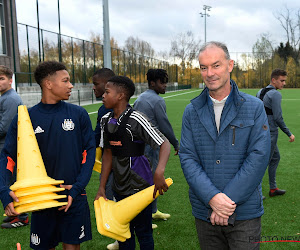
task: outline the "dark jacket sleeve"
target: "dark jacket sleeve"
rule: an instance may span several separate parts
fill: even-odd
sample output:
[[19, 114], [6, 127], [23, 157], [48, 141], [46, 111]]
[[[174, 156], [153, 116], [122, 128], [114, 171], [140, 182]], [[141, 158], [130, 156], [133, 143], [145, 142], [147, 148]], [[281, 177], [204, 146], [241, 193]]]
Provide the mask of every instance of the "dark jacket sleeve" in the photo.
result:
[[82, 113], [80, 119], [81, 124], [80, 124], [82, 136], [81, 135], [83, 142], [82, 141], [83, 149], [83, 159], [80, 173], [79, 174], [76, 179], [76, 181], [73, 185], [71, 191], [70, 189], [70, 194], [73, 198], [74, 199], [78, 195], [83, 192], [83, 191], [87, 185], [91, 177], [92, 172], [95, 160], [95, 137], [92, 128], [91, 122], [89, 117], [86, 111], [82, 109]]
[[153, 126], [146, 116], [142, 113], [138, 111], [135, 111], [131, 114], [129, 122], [131, 126], [130, 130], [134, 136], [135, 137], [150, 145], [153, 149], [155, 149], [161, 146], [168, 139], [154, 126]]
[[290, 137], [292, 134], [286, 125], [283, 118], [282, 113], [281, 102], [282, 98], [281, 94], [277, 91], [275, 92], [274, 90], [274, 94], [272, 96], [272, 106], [273, 118], [275, 122], [278, 126], [286, 135]]
[[4, 112], [3, 112], [1, 117], [0, 118], [0, 138], [1, 138], [5, 137], [9, 127], [13, 119], [17, 113], [18, 107], [14, 99], [10, 98], [8, 98], [4, 100], [2, 108], [3, 108]]
[[[9, 194], [10, 190], [9, 187], [13, 172], [10, 171], [9, 164], [11, 164], [16, 163], [17, 157], [17, 116], [15, 116], [8, 130], [6, 137], [5, 144], [0, 156], [0, 198], [3, 204], [4, 209], [9, 203], [13, 201]], [[10, 159], [10, 163], [9, 161], [8, 159]], [[14, 169], [16, 168], [11, 168]]]

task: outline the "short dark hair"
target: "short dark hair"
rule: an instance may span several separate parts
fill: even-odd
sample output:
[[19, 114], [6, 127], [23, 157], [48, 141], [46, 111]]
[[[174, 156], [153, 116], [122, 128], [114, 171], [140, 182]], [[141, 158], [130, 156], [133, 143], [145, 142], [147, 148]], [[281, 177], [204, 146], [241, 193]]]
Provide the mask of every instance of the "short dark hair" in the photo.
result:
[[67, 70], [64, 64], [61, 63], [56, 61], [46, 61], [39, 64], [34, 72], [34, 77], [37, 83], [41, 86], [42, 81], [47, 77], [50, 76], [54, 75], [57, 71], [63, 70]]
[[271, 82], [273, 78], [278, 79], [279, 76], [287, 76], [287, 72], [286, 71], [282, 69], [277, 68], [273, 70], [271, 74]]
[[162, 69], [149, 69], [146, 75], [147, 75], [148, 84], [150, 87], [150, 82], [152, 81], [156, 82], [157, 80], [161, 80], [161, 82], [166, 83], [168, 82], [168, 75], [166, 70]]
[[0, 75], [5, 75], [7, 78], [12, 79], [13, 73], [11, 69], [3, 65], [0, 65]]
[[201, 46], [199, 53], [199, 55], [209, 47], [217, 47], [221, 49], [222, 49], [225, 54], [225, 58], [228, 60], [230, 60], [230, 56], [227, 46], [223, 43], [215, 41], [211, 41], [209, 42], [208, 42]]
[[134, 94], [135, 90], [135, 86], [132, 80], [129, 78], [125, 76], [113, 76], [107, 81], [113, 83], [113, 85], [120, 87], [124, 92], [126, 94], [127, 100], [128, 102], [130, 99]]
[[111, 69], [107, 68], [101, 68], [94, 72], [93, 77], [95, 76], [101, 78], [105, 79], [106, 81], [112, 77], [116, 75], [115, 74]]

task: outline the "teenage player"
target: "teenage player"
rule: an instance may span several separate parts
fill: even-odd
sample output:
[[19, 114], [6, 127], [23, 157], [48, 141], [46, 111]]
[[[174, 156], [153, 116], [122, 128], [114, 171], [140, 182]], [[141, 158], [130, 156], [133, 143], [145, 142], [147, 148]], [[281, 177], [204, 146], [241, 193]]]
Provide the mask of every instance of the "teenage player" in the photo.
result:
[[[65, 188], [64, 194], [67, 194], [67, 205], [59, 208], [50, 208], [32, 213], [31, 232], [31, 240], [30, 247], [33, 249], [53, 249], [57, 246], [59, 242], [63, 242], [63, 249], [73, 250], [80, 249], [80, 243], [92, 239], [91, 233], [90, 214], [85, 188], [90, 179], [95, 159], [95, 139], [90, 120], [88, 114], [82, 107], [67, 103], [62, 100], [69, 100], [73, 86], [70, 82], [70, 78], [65, 66], [59, 62], [50, 61], [41, 63], [35, 70], [34, 75], [37, 83], [41, 86], [42, 92], [42, 98], [40, 103], [29, 109], [29, 113], [48, 176], [58, 180], [64, 180], [64, 185], [60, 185]], [[10, 189], [4, 185], [6, 178], [11, 178], [12, 172], [7, 168], [8, 158], [15, 162], [17, 158], [17, 117], [15, 117], [8, 131], [4, 148], [1, 154], [0, 161], [0, 197], [5, 209], [5, 213], [9, 216], [15, 216], [19, 214], [14, 210], [13, 201], [18, 199]]]
[[[100, 122], [103, 139], [99, 144], [104, 146], [104, 152], [102, 160], [102, 171], [100, 184], [96, 199], [102, 196], [106, 199], [105, 192], [105, 185], [112, 167], [114, 172], [114, 178], [113, 185], [114, 195], [117, 201], [121, 200], [148, 187], [154, 183], [155, 185], [153, 197], [157, 190], [161, 194], [168, 189], [164, 176], [164, 172], [170, 152], [170, 145], [166, 137], [155, 128], [151, 124], [143, 114], [133, 110], [129, 103], [130, 97], [134, 94], [135, 88], [134, 84], [129, 78], [120, 76], [111, 77], [106, 85], [105, 92], [103, 96], [103, 102], [106, 108], [111, 108], [113, 111], [105, 115]], [[152, 233], [152, 207], [150, 203], [130, 224], [131, 238], [123, 242], [119, 242], [119, 249], [135, 249], [135, 233], [138, 239], [141, 249], [154, 249], [154, 243]], [[144, 155], [145, 142], [155, 148], [160, 148], [159, 160], [157, 168], [153, 177], [148, 159]]]

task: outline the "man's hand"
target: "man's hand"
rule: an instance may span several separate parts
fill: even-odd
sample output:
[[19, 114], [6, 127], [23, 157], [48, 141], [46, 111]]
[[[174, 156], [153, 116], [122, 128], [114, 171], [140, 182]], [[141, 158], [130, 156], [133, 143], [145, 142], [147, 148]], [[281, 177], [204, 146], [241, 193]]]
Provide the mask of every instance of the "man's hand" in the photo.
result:
[[[8, 216], [13, 216], [11, 217], [17, 216], [20, 214], [15, 211], [13, 202], [10, 203], [5, 207], [5, 214]], [[11, 196], [14, 201], [19, 202], [18, 198], [17, 197], [13, 191], [10, 191], [9, 194]]]
[[178, 155], [179, 151], [179, 149], [178, 149], [176, 150], [175, 151], [175, 155], [174, 153], [175, 156]]
[[157, 191], [159, 191], [160, 196], [161, 195], [168, 190], [168, 186], [163, 175], [163, 173], [159, 173], [157, 170], [159, 169], [157, 169], [154, 175], [154, 179], [153, 177], [155, 188], [154, 186], [153, 199], [155, 199]]
[[290, 138], [289, 142], [294, 142], [295, 138], [296, 137], [292, 134], [289, 138]]
[[228, 219], [226, 219], [222, 217], [221, 217], [218, 215], [213, 211], [210, 217], [210, 220], [212, 224], [213, 225], [228, 226]]
[[[59, 208], [58, 210], [64, 210], [64, 212], [67, 212], [70, 207], [71, 206], [73, 201], [73, 197], [69, 195], [68, 196], [68, 204]], [[60, 185], [61, 188], [66, 188], [64, 189], [70, 190], [72, 187], [72, 185]]]
[[219, 216], [223, 218], [228, 220], [229, 216], [233, 214], [236, 208], [236, 206], [235, 202], [231, 200], [228, 196], [223, 193], [217, 193], [209, 202], [209, 204], [215, 213]]

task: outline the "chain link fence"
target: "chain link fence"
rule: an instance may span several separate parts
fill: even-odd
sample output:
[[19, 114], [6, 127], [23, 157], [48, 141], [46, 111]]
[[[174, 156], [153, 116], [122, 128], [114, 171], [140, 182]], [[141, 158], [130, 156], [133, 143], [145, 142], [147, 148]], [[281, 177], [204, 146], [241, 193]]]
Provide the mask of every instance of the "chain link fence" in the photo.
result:
[[[18, 23], [18, 33], [20, 57], [20, 72], [16, 72], [16, 81], [17, 87], [24, 85], [31, 86], [35, 82], [32, 74], [40, 61], [46, 61], [53, 60], [57, 61], [61, 60], [67, 67], [70, 73], [72, 83], [75, 84], [81, 83], [86, 84], [92, 82], [92, 75], [97, 69], [102, 68], [104, 64], [103, 57], [103, 45], [99, 43], [84, 40], [41, 29], [39, 30], [35, 27], [29, 25]], [[177, 65], [170, 66], [168, 62], [143, 55], [138, 54], [116, 48], [111, 48], [112, 62], [112, 70], [118, 75], [122, 75], [127, 76], [132, 79], [135, 83], [145, 83], [146, 79], [145, 75], [149, 68], [162, 68], [168, 71], [170, 82], [177, 82]]]
[[[52, 60], [61, 61], [66, 65], [70, 74], [72, 82], [74, 86], [73, 92], [81, 92], [72, 96], [77, 96], [76, 102], [79, 103], [89, 98], [93, 102], [92, 87], [92, 75], [97, 69], [102, 68], [104, 64], [103, 53], [103, 45], [98, 42], [93, 42], [80, 39], [37, 28], [26, 24], [18, 23], [18, 34], [20, 65], [20, 72], [15, 72], [16, 85], [19, 93], [28, 99], [36, 98], [40, 99], [40, 89], [27, 89], [27, 87], [33, 87], [35, 84], [33, 73], [40, 61]], [[169, 81], [172, 83], [178, 83], [179, 88], [187, 88], [190, 86], [196, 88], [203, 82], [198, 65], [197, 60], [187, 63], [188, 67], [184, 70], [174, 62], [170, 64], [166, 61], [134, 53], [117, 48], [111, 48], [112, 62], [112, 69], [118, 75], [122, 75], [127, 76], [135, 82], [138, 90], [140, 85], [147, 82], [146, 77], [146, 73], [149, 68], [161, 68], [166, 69], [169, 75]], [[288, 70], [288, 77], [286, 87], [295, 88], [299, 87], [300, 75], [300, 69], [299, 64], [290, 58], [286, 60], [282, 59], [276, 52], [268, 53], [230, 52], [231, 56], [235, 61], [235, 65], [231, 76], [236, 82], [240, 88], [260, 88], [269, 84], [271, 72], [275, 68], [281, 68]], [[82, 88], [86, 85], [86, 89]]]

